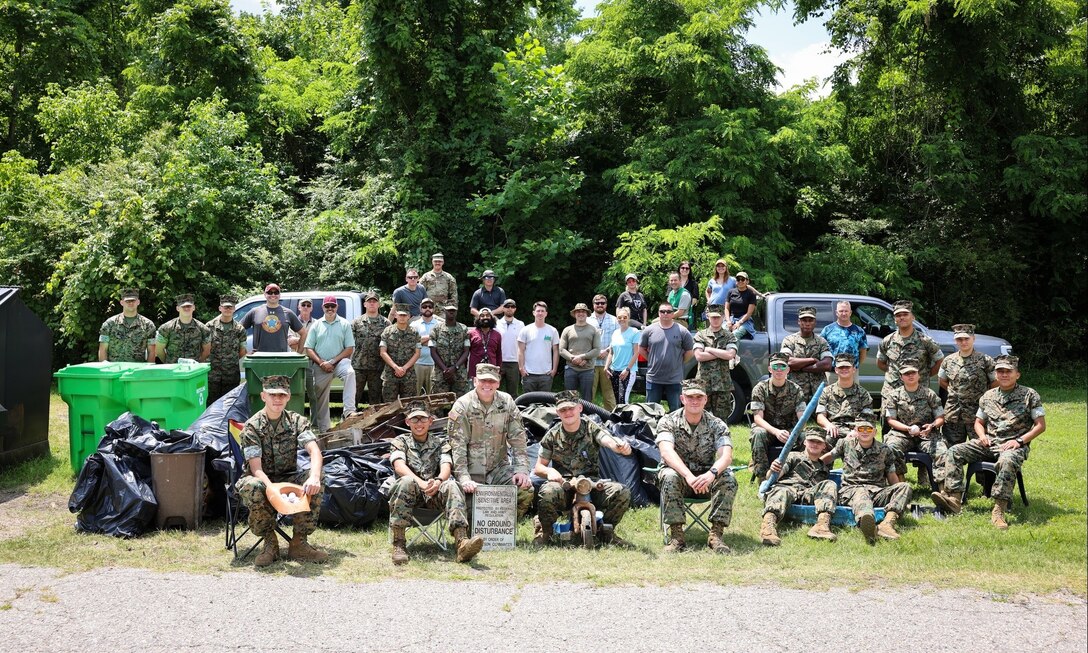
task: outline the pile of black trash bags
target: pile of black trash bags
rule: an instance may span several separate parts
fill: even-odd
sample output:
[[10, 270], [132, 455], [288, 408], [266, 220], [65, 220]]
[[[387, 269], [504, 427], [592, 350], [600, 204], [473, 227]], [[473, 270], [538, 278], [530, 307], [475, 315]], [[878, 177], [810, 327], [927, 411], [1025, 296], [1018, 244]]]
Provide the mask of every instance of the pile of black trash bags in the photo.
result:
[[[231, 419], [242, 424], [251, 416], [245, 386], [239, 386], [213, 404], [188, 430], [165, 431], [156, 424], [127, 412], [108, 425], [97, 451], [87, 459], [69, 501], [69, 511], [77, 513], [76, 530], [131, 538], [142, 534], [154, 527], [157, 504], [152, 488], [150, 454], [205, 452], [205, 519], [226, 516], [227, 489], [242, 474], [242, 461], [235, 458], [229, 443]], [[324, 451], [325, 492], [319, 521], [326, 526], [365, 527], [388, 516], [387, 500], [380, 490], [383, 481], [394, 475], [387, 457], [391, 448], [386, 440]], [[656, 468], [661, 460], [653, 441], [656, 424], [664, 412], [655, 404], [633, 404], [622, 406], [611, 414], [584, 401], [586, 418], [599, 423], [615, 436], [622, 437], [631, 445], [635, 455], [624, 458], [602, 447], [600, 461], [602, 477], [623, 483], [631, 489], [634, 507], [657, 503], [659, 497], [650, 474], [643, 468]], [[528, 431], [530, 465], [536, 460], [542, 435], [558, 419], [553, 406], [554, 394], [537, 392], [517, 398]], [[298, 467], [303, 470], [310, 468], [307, 452], [299, 451]], [[534, 476], [535, 484], [545, 481]]]

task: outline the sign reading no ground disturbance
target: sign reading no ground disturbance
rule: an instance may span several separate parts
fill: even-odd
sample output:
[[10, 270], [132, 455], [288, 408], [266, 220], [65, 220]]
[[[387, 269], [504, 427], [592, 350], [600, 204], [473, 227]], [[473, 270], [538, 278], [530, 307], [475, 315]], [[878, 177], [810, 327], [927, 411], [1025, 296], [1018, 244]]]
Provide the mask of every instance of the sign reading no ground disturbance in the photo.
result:
[[514, 549], [516, 533], [517, 488], [512, 485], [478, 485], [473, 495], [472, 522], [472, 536], [481, 536], [484, 541], [483, 551]]

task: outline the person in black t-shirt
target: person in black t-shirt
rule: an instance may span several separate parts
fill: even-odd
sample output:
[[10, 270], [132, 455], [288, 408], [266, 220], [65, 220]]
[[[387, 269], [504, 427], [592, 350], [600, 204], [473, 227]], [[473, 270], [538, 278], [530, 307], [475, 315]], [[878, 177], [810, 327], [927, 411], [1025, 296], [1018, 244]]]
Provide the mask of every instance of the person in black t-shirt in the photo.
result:
[[727, 298], [727, 302], [729, 313], [728, 326], [737, 338], [748, 337], [755, 337], [755, 327], [752, 319], [756, 308], [757, 294], [748, 284], [749, 278], [746, 272], [741, 271], [735, 275], [737, 286], [729, 291]]
[[633, 273], [628, 273], [625, 279], [627, 290], [619, 295], [616, 304], [616, 308], [626, 307], [630, 310], [631, 318], [640, 321], [642, 325], [646, 325], [647, 321], [647, 305], [646, 300], [642, 293], [638, 291], [638, 279], [637, 275]]

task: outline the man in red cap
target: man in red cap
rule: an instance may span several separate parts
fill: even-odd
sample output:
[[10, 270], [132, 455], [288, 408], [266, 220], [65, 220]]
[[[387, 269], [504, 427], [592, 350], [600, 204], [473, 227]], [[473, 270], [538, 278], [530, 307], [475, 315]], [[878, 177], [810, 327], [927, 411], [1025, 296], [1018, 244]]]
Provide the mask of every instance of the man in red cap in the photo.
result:
[[338, 303], [335, 295], [327, 295], [322, 302], [324, 319], [316, 321], [308, 330], [304, 351], [311, 362], [310, 368], [313, 375], [313, 389], [311, 413], [320, 433], [326, 432], [330, 425], [329, 397], [333, 378], [337, 377], [343, 379], [343, 414], [345, 418], [355, 412], [356, 380], [351, 361], [355, 343], [351, 325], [346, 319], [338, 315]]
[[264, 293], [266, 304], [254, 308], [243, 317], [241, 324], [246, 329], [253, 327], [253, 349], [257, 352], [289, 352], [288, 339], [288, 327], [298, 332], [303, 329], [303, 324], [292, 310], [280, 306], [280, 287], [274, 283], [269, 283], [266, 287]]

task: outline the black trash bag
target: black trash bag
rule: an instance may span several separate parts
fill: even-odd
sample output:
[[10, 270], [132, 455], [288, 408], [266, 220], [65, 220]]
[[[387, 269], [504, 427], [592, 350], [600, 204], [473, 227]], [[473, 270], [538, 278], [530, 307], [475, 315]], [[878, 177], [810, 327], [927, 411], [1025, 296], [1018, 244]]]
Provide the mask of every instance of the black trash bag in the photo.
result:
[[157, 511], [157, 504], [151, 484], [150, 466], [146, 460], [120, 456], [106, 452], [98, 452], [88, 457], [69, 500], [69, 512], [77, 513], [76, 528], [79, 532], [104, 534], [126, 538], [139, 536], [151, 528]]
[[[359, 528], [367, 526], [389, 513], [387, 499], [381, 492], [382, 483], [394, 474], [391, 464], [381, 456], [389, 451], [389, 442], [375, 442], [359, 446], [323, 452], [324, 492], [319, 519], [322, 524], [341, 525]], [[304, 451], [299, 458], [299, 469], [308, 469], [310, 460]]]
[[148, 458], [151, 451], [155, 450], [161, 441], [169, 435], [156, 424], [130, 412], [125, 412], [105, 427], [105, 433], [99, 444], [97, 451], [101, 453], [110, 453], [118, 455], [131, 455], [142, 458]]
[[632, 448], [633, 456], [623, 457], [607, 452], [616, 460], [605, 463], [605, 449], [601, 449], [601, 459], [602, 473], [609, 465], [609, 472], [613, 474], [624, 474], [623, 479], [617, 478], [631, 489], [633, 505], [640, 507], [658, 503], [660, 496], [654, 480], [654, 474], [643, 470], [647, 468], [657, 468], [660, 464], [661, 460], [659, 451], [654, 443], [654, 434], [649, 422], [642, 420], [630, 423], [607, 422], [604, 427], [615, 437], [624, 439]]

